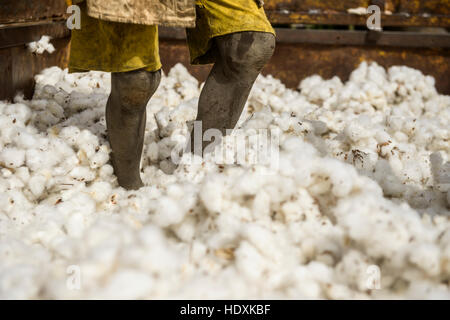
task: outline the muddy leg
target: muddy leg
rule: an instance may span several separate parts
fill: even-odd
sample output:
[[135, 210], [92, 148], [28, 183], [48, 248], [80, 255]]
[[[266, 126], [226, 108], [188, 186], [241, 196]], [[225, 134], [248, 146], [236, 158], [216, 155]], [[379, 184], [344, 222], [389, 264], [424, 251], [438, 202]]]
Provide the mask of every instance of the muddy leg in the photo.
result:
[[[205, 131], [211, 128], [219, 129], [224, 136], [227, 128], [233, 130], [242, 112], [251, 89], [258, 75], [264, 66], [272, 56], [275, 46], [275, 38], [273, 34], [262, 32], [240, 32], [214, 38], [217, 55], [216, 61], [207, 79], [200, 96], [197, 119], [198, 121], [202, 121], [202, 136]], [[202, 148], [195, 148], [195, 153], [206, 147], [210, 142], [205, 141], [202, 145]], [[194, 150], [194, 140], [198, 140], [192, 134], [191, 139], [191, 150]]]
[[106, 107], [106, 119], [108, 134], [108, 139], [112, 149], [111, 158], [114, 169], [114, 172], [118, 179], [119, 185], [127, 189], [138, 189], [143, 185], [140, 175], [140, 163], [143, 146], [146, 120], [146, 107], [149, 100], [156, 90], [160, 82], [161, 76], [161, 71], [151, 72], [143, 70], [120, 73], [112, 73], [111, 80], [111, 92]]

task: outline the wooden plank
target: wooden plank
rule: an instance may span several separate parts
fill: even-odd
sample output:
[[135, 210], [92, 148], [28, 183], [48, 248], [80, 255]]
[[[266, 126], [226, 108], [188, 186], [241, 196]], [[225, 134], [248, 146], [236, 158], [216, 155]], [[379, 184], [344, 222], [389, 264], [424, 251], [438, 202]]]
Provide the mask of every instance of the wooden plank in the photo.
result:
[[349, 9], [362, 7], [366, 8], [372, 4], [384, 5], [386, 12], [382, 14], [382, 26], [406, 27], [410, 26], [437, 27], [450, 27], [450, 0], [429, 0], [425, 1], [417, 0], [345, 0], [341, 1], [329, 0], [276, 0], [269, 1], [265, 7], [268, 18], [274, 24], [312, 24], [335, 25], [366, 25], [368, 15], [348, 14]]
[[33, 41], [36, 41], [40, 39], [42, 35], [47, 35], [53, 38], [62, 38], [70, 36], [70, 30], [66, 26], [64, 20], [56, 22], [52, 21], [44, 21], [28, 23], [22, 23], [18, 26], [15, 24], [2, 27], [0, 25], [0, 48], [4, 48], [14, 46], [23, 45]]
[[67, 6], [64, 0], [0, 0], [0, 24], [5, 24], [17, 22], [36, 21], [57, 17], [61, 17], [65, 15]]
[[283, 43], [300, 43], [319, 44], [342, 45], [360, 45], [358, 46], [371, 45], [410, 48], [450, 48], [450, 34], [439, 34], [415, 32], [395, 32], [387, 31], [377, 33], [372, 41], [369, 37], [370, 31], [357, 31], [335, 30], [316, 30], [294, 29], [286, 29], [276, 28], [277, 37], [277, 41]]
[[[370, 5], [376, 2], [373, 0], [343, 0], [339, 1], [333, 0], [273, 0], [269, 1], [266, 1], [265, 9], [268, 11], [279, 11], [302, 12], [318, 11], [325, 12], [345, 13], [348, 9], [362, 7], [366, 8]], [[385, 9], [393, 13], [400, 13], [419, 14], [423, 13], [445, 15], [450, 15], [450, 0], [381, 0], [385, 5]]]
[[0, 78], [0, 100], [5, 100], [3, 99], [11, 98], [11, 94], [14, 90], [12, 80], [12, 50], [0, 49], [0, 69], [2, 74]]
[[292, 11], [303, 11], [307, 12], [311, 10], [329, 11], [338, 12], [346, 12], [348, 8], [367, 7], [370, 5], [370, 0], [343, 0], [339, 1], [333, 0], [273, 0], [271, 1], [266, 1], [265, 8], [267, 10], [274, 10], [279, 11], [283, 10]]
[[[288, 29], [290, 28], [275, 28], [277, 36], [277, 42], [288, 43], [332, 44], [333, 45], [373, 45], [399, 47], [420, 48], [450, 48], [450, 34], [445, 33], [409, 32], [405, 31], [399, 32], [387, 31], [379, 32], [372, 42], [369, 38], [369, 31], [330, 30]], [[179, 28], [159, 27], [159, 39], [182, 40], [186, 39], [185, 28]]]
[[0, 78], [0, 100], [9, 100], [13, 99], [17, 92], [23, 92], [26, 98], [31, 98], [34, 90], [34, 76], [45, 68], [52, 66], [59, 66], [63, 68], [67, 67], [68, 63], [70, 37], [58, 39], [53, 39], [52, 43], [57, 51], [49, 55], [47, 52], [41, 55], [31, 53], [25, 46], [17, 46], [0, 49], [0, 68], [4, 74]]
[[[350, 14], [342, 12], [301, 12], [279, 11], [266, 11], [266, 14], [272, 24], [302, 24], [325, 25], [353, 25], [366, 26], [369, 15], [364, 15]], [[383, 27], [389, 26], [396, 27], [442, 27], [446, 28], [450, 27], [450, 15], [434, 15], [424, 14], [414, 15], [402, 13], [392, 14], [381, 14], [381, 23]]]
[[402, 12], [406, 12], [414, 14], [425, 13], [431, 14], [450, 15], [450, 0], [425, 0], [427, 1], [419, 0], [401, 0], [398, 6], [398, 11]]

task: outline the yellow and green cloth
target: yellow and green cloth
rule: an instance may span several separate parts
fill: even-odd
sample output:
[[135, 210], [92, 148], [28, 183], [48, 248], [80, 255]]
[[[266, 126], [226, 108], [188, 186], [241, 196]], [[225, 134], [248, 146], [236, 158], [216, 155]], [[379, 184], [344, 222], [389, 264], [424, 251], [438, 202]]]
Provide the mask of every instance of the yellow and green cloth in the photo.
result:
[[[69, 68], [69, 72], [78, 72], [90, 70], [95, 70], [109, 72], [124, 72], [144, 68], [149, 71], [155, 71], [161, 68], [161, 64], [159, 56], [158, 27], [154, 26], [132, 24], [103, 21], [89, 17], [86, 12], [86, 4], [81, 3], [81, 29], [72, 30], [71, 50]], [[263, 8], [259, 8], [254, 0], [196, 0], [196, 28], [186, 29], [191, 62], [193, 64], [205, 64], [214, 62], [214, 57], [210, 55], [213, 38], [219, 36], [242, 31], [255, 31], [275, 33], [266, 16]]]

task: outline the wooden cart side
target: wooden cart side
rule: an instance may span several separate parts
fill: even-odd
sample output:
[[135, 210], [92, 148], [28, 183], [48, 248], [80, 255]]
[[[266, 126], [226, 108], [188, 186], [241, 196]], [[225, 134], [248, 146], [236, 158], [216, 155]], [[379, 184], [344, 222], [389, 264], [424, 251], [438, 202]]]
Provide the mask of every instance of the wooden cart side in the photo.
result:
[[[3, 74], [0, 78], [0, 100], [11, 100], [19, 92], [23, 92], [28, 99], [32, 96], [34, 87], [34, 76], [46, 67], [55, 66], [66, 67], [68, 63], [69, 53], [70, 33], [65, 24], [67, 6], [64, 0], [3, 0], [0, 4], [0, 70]], [[53, 37], [51, 41], [56, 50], [53, 54], [44, 53], [40, 55], [31, 53], [25, 44], [34, 41], [38, 41], [44, 34]]]

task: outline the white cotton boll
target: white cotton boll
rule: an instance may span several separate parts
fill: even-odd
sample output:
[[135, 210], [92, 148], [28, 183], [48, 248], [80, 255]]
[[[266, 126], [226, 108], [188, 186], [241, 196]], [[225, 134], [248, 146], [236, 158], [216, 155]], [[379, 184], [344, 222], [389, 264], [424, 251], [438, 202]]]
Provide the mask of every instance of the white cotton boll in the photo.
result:
[[2, 277], [0, 277], [0, 298], [5, 299], [24, 300], [37, 298], [36, 297], [39, 291], [40, 284], [39, 277], [39, 269], [37, 266], [27, 265], [20, 265], [20, 264], [12, 268], [3, 267]]
[[183, 81], [190, 82], [196, 84], [198, 84], [198, 80], [192, 76], [183, 64], [179, 63], [177, 63], [169, 72], [167, 76], [169, 78], [173, 78], [179, 81], [181, 80]]
[[403, 181], [407, 180], [407, 178], [403, 173], [405, 163], [398, 157], [397, 156], [393, 156], [389, 158], [389, 165], [392, 172], [399, 180]]
[[219, 175], [211, 175], [206, 178], [204, 183], [201, 189], [199, 194], [200, 198], [207, 209], [211, 212], [220, 212], [224, 200], [223, 197], [223, 189], [224, 187], [222, 179]]
[[55, 49], [53, 45], [49, 42], [51, 38], [47, 35], [43, 35], [40, 39], [39, 41], [31, 42], [27, 44], [28, 47], [31, 53], [43, 54], [46, 51], [51, 54], [55, 51]]
[[21, 167], [17, 169], [15, 174], [16, 174], [17, 177], [23, 181], [21, 182], [27, 183], [27, 182], [30, 178], [30, 174], [28, 168], [26, 167]]
[[411, 283], [405, 298], [412, 300], [418, 300], [426, 297], [431, 300], [449, 300], [450, 296], [448, 289], [448, 287], [444, 285], [436, 286], [429, 281], [418, 280], [418, 281]]
[[86, 193], [76, 193], [75, 195], [71, 195], [63, 196], [63, 202], [57, 207], [58, 211], [64, 214], [77, 213], [81, 213], [84, 218], [83, 223], [87, 225], [90, 220], [88, 216], [95, 212], [96, 208], [96, 204], [94, 200]]
[[167, 195], [172, 198], [175, 199], [183, 199], [183, 198], [185, 191], [182, 187], [176, 184], [172, 184], [167, 187]]
[[182, 240], [186, 242], [189, 242], [193, 240], [195, 236], [196, 230], [196, 220], [194, 217], [190, 216], [186, 218], [185, 218], [182, 223], [179, 224], [174, 226], [173, 229], [176, 235]]
[[36, 114], [34, 121], [37, 127], [41, 130], [45, 130], [49, 127], [58, 123], [59, 122], [59, 118], [55, 117], [50, 111], [51, 110], [45, 110]]
[[266, 176], [262, 175], [258, 175], [253, 173], [245, 173], [239, 178], [237, 180], [234, 184], [234, 188], [232, 189], [232, 193], [234, 196], [251, 195], [255, 195], [258, 191], [264, 184], [266, 180]]
[[409, 138], [405, 133], [398, 131], [396, 133], [395, 131], [394, 138], [399, 142], [408, 142]]
[[253, 201], [252, 210], [253, 216], [257, 219], [269, 218], [271, 200], [269, 195], [264, 190], [260, 190], [256, 195]]
[[74, 126], [68, 126], [70, 127], [65, 127], [60, 131], [59, 136], [66, 141], [71, 145], [75, 145], [81, 132], [79, 128]]
[[64, 110], [59, 104], [54, 101], [50, 101], [46, 106], [46, 108], [55, 118], [60, 119], [64, 117]]
[[322, 83], [323, 79], [318, 75], [314, 75], [312, 76], [307, 78], [301, 81], [298, 87], [298, 89], [300, 89], [303, 95], [309, 95], [310, 93], [313, 89], [314, 88]]
[[90, 169], [89, 167], [85, 166], [79, 166], [74, 168], [70, 171], [69, 176], [80, 181], [85, 181], [85, 182], [94, 180], [95, 178], [95, 172], [91, 170]]
[[120, 270], [113, 275], [107, 282], [99, 294], [105, 299], [128, 299], [132, 300], [137, 299], [142, 299], [148, 297], [152, 290], [154, 282], [152, 278], [148, 274], [130, 269], [126, 270]]
[[35, 137], [31, 134], [25, 131], [20, 131], [19, 133], [14, 140], [18, 147], [22, 149], [30, 149], [36, 146], [37, 141]]
[[26, 165], [33, 171], [38, 171], [42, 169], [50, 168], [60, 161], [59, 157], [53, 152], [49, 151], [44, 151], [36, 149], [28, 149], [26, 152]]
[[27, 44], [28, 47], [31, 52], [36, 52], [38, 48], [38, 43], [36, 42], [31, 42]]
[[338, 300], [353, 299], [353, 292], [347, 286], [338, 284], [333, 284], [331, 285], [326, 287], [327, 298], [328, 297], [333, 300]]
[[318, 299], [322, 298], [322, 290], [320, 284], [315, 281], [311, 276], [310, 272], [307, 267], [303, 266], [297, 267], [292, 276], [294, 280], [297, 285], [296, 286], [302, 295], [311, 299]]
[[417, 245], [412, 248], [410, 257], [409, 258], [411, 262], [419, 266], [423, 270], [431, 276], [437, 276], [440, 272], [441, 261], [440, 256], [440, 250], [437, 246], [429, 244], [423, 244]]
[[63, 172], [69, 172], [75, 167], [80, 164], [80, 162], [76, 155], [71, 155], [73, 156], [69, 156], [62, 161], [61, 164], [61, 169], [65, 171]]
[[35, 95], [39, 95], [42, 88], [46, 85], [55, 85], [64, 75], [64, 71], [62, 70], [58, 67], [54, 66], [55, 67], [50, 67], [45, 69], [41, 71], [41, 73], [35, 76], [36, 84], [36, 86]]
[[173, 148], [177, 144], [169, 137], [165, 137], [167, 138], [163, 138], [158, 144], [159, 158], [161, 160], [171, 157]]
[[346, 254], [341, 261], [337, 266], [338, 274], [337, 272], [338, 277], [347, 283], [353, 286], [357, 286], [359, 290], [363, 291], [368, 289], [368, 286], [370, 279], [369, 277], [371, 273], [368, 273], [370, 265], [368, 259], [362, 253], [352, 250]]
[[259, 283], [262, 279], [263, 273], [267, 266], [267, 262], [261, 254], [257, 251], [255, 247], [250, 244], [246, 241], [242, 241], [239, 247], [235, 252], [236, 262], [236, 266], [239, 272], [243, 274], [247, 279], [254, 283]]
[[15, 148], [11, 148], [7, 147], [0, 151], [0, 162], [4, 164], [6, 167], [11, 168], [17, 168], [23, 165], [25, 160], [25, 152], [26, 151]]
[[355, 142], [369, 137], [373, 134], [371, 122], [369, 118], [365, 116], [361, 116], [352, 121], [345, 127], [344, 132], [345, 135], [350, 141]]
[[101, 167], [99, 171], [99, 175], [101, 179], [107, 179], [113, 175], [114, 170], [112, 166], [108, 164], [106, 164]]
[[105, 165], [109, 160], [110, 159], [109, 154], [109, 149], [104, 145], [103, 145], [99, 147], [99, 148], [95, 153], [95, 154], [90, 157], [90, 165], [91, 169], [94, 169], [99, 168]]
[[32, 112], [28, 106], [22, 103], [14, 103], [16, 104], [12, 104], [5, 107], [2, 113], [9, 116], [14, 119], [15, 119], [16, 123], [26, 124], [30, 119], [32, 115]]
[[387, 132], [385, 131], [380, 130], [376, 132], [375, 137], [378, 143], [385, 143], [391, 140], [391, 138]]
[[90, 193], [90, 194], [96, 202], [101, 202], [106, 201], [109, 197], [112, 191], [112, 188], [110, 184], [106, 182], [100, 181], [96, 182], [95, 182], [89, 187]]
[[406, 181], [412, 181], [419, 182], [422, 178], [422, 172], [420, 166], [414, 161], [404, 161], [403, 164], [403, 169], [401, 178], [405, 180]]
[[282, 254], [276, 245], [277, 241], [273, 233], [266, 229], [255, 225], [246, 225], [242, 230], [242, 236], [246, 239], [265, 256], [270, 259], [272, 259], [276, 262], [280, 262], [282, 258]]
[[284, 101], [280, 98], [276, 96], [270, 96], [269, 99], [269, 104], [272, 109], [276, 111], [282, 111], [285, 105]]
[[84, 223], [85, 218], [81, 212], [75, 212], [71, 214], [70, 214], [66, 221], [65, 225], [64, 225], [67, 232], [70, 237], [78, 238], [82, 236], [85, 228]]
[[156, 162], [158, 159], [159, 152], [158, 143], [154, 142], [151, 142], [147, 147], [147, 156], [151, 162]]
[[450, 190], [450, 162], [445, 159], [442, 154], [443, 153], [435, 152], [429, 156], [430, 160], [432, 173], [434, 181], [434, 187], [443, 192]]
[[329, 171], [331, 181], [333, 185], [332, 186], [332, 191], [335, 196], [340, 197], [344, 197], [348, 195], [351, 191], [353, 186], [353, 181], [357, 179], [357, 174], [352, 167], [346, 168], [346, 165], [336, 161], [330, 161], [330, 167], [334, 167], [330, 173]]
[[[162, 276], [166, 276], [178, 271], [181, 265], [181, 257], [170, 247], [166, 237], [165, 236], [162, 229], [154, 225], [145, 225], [139, 233], [139, 240], [144, 246], [144, 251], [140, 250], [136, 252], [138, 256], [131, 252], [131, 256], [124, 257], [124, 259], [130, 258], [130, 260], [135, 260], [140, 261], [138, 265], [145, 266], [148, 271], [156, 273]], [[142, 246], [138, 247], [134, 246], [134, 248], [142, 248]]]
[[177, 167], [177, 165], [170, 160], [164, 160], [160, 162], [160, 169], [166, 174], [173, 174]]
[[45, 185], [47, 181], [47, 180], [44, 176], [40, 175], [35, 175], [31, 177], [28, 183], [28, 186], [30, 190], [33, 194], [34, 196], [39, 197], [41, 196], [45, 189]]
[[380, 183], [380, 185], [383, 189], [383, 190], [386, 195], [397, 196], [401, 196], [405, 191], [405, 187], [393, 173], [391, 168], [389, 162], [383, 159], [378, 161], [375, 167], [375, 171], [374, 175], [376, 180]]
[[[240, 232], [242, 225], [242, 221], [239, 217], [240, 215], [238, 211], [243, 208], [236, 206], [228, 211], [226, 211], [222, 214], [217, 215], [215, 223], [216, 227], [213, 229], [220, 230], [220, 232], [215, 232], [213, 236], [209, 239], [207, 245], [215, 248], [228, 247], [232, 243], [236, 241], [236, 239], [240, 237]], [[247, 215], [250, 216], [250, 213]]]
[[11, 170], [10, 169], [2, 168], [0, 172], [1, 172], [1, 173], [4, 178], [8, 178], [12, 177], [13, 174]]
[[177, 202], [168, 197], [161, 197], [158, 201], [157, 210], [153, 217], [153, 221], [159, 226], [164, 227], [181, 222], [185, 215], [182, 209]]
[[7, 117], [2, 117], [0, 114], [0, 136], [2, 140], [2, 145], [7, 144], [12, 142], [16, 136], [19, 129], [15, 127], [10, 125], [11, 120]]
[[154, 225], [147, 225], [141, 229], [139, 233], [139, 238], [142, 243], [146, 246], [151, 247], [156, 246], [156, 247], [165, 245], [165, 237], [163, 231], [158, 227]]
[[319, 135], [319, 136], [322, 135], [328, 131], [328, 128], [326, 123], [322, 121], [310, 121], [314, 130], [314, 134]]
[[190, 251], [190, 255], [193, 261], [199, 261], [206, 255], [207, 251], [208, 248], [202, 243], [200, 241], [194, 240]]

